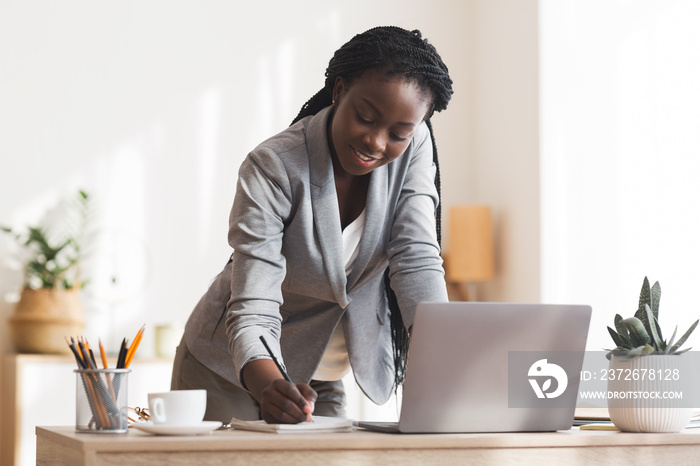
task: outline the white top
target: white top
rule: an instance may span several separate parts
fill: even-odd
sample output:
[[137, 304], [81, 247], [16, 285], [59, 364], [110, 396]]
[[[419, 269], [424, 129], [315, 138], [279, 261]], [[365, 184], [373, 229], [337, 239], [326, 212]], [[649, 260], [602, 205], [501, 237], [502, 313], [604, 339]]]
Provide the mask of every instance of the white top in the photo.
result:
[[349, 275], [359, 252], [359, 245], [364, 227], [366, 215], [366, 210], [363, 210], [357, 218], [343, 230], [343, 247], [346, 276]]
[[[331, 337], [317, 369], [312, 378], [321, 381], [334, 381], [339, 380], [350, 371], [350, 364], [344, 334], [342, 319], [336, 327]], [[343, 247], [346, 275], [349, 275], [351, 271], [358, 254], [360, 242], [365, 222], [365, 209], [361, 214], [350, 224], [343, 230]]]

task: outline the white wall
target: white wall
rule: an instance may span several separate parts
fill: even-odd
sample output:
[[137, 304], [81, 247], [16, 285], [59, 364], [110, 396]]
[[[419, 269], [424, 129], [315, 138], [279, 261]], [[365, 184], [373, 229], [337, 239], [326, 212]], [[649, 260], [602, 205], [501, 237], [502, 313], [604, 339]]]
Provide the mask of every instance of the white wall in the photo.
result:
[[539, 85], [538, 0], [476, 0], [473, 4], [473, 58], [471, 71], [473, 103], [470, 107], [471, 164], [466, 185], [470, 191], [467, 197], [470, 202], [492, 205], [494, 218], [496, 250], [496, 278], [491, 282], [480, 285], [478, 299], [489, 301], [516, 301], [539, 302], [540, 298], [539, 111]]
[[[237, 168], [245, 154], [261, 140], [286, 127], [306, 100], [322, 86], [324, 70], [334, 50], [357, 33], [377, 25], [390, 24], [421, 29], [440, 51], [455, 81], [455, 95], [448, 111], [433, 118], [443, 165], [443, 189], [446, 205], [466, 201], [469, 194], [461, 190], [466, 177], [469, 142], [464, 130], [469, 116], [468, 52], [470, 44], [468, 3], [439, 0], [430, 2], [410, 0], [339, 2], [317, 1], [293, 2], [273, 1], [253, 2], [205, 1], [5, 1], [0, 2], [0, 224], [18, 226], [37, 220], [58, 198], [79, 186], [92, 192], [100, 209], [99, 228], [115, 249], [110, 263], [145, 264], [148, 273], [121, 275], [122, 299], [111, 302], [103, 294], [97, 299], [85, 299], [88, 337], [115, 340], [132, 336], [144, 322], [150, 332], [157, 323], [184, 319], [228, 258], [227, 219], [234, 191]], [[0, 240], [0, 297], [19, 289], [22, 273], [8, 265], [10, 243]], [[6, 322], [13, 306], [0, 298], [0, 349], [9, 350]], [[139, 352], [152, 353], [152, 334], [147, 332]], [[115, 331], [106, 329], [112, 319]]]
[[[700, 67], [696, 57], [700, 57], [700, 3], [693, 0], [586, 1], [568, 0], [542, 0], [542, 60], [542, 267], [543, 301], [590, 303], [594, 309], [588, 346], [592, 351], [611, 347], [612, 341], [604, 327], [612, 324], [616, 312], [627, 318], [635, 313], [644, 275], [662, 285], [660, 324], [668, 339], [676, 325], [682, 333], [700, 316], [696, 295], [700, 278], [700, 219], [700, 186], [697, 179], [700, 172]], [[698, 330], [687, 345], [698, 349]]]

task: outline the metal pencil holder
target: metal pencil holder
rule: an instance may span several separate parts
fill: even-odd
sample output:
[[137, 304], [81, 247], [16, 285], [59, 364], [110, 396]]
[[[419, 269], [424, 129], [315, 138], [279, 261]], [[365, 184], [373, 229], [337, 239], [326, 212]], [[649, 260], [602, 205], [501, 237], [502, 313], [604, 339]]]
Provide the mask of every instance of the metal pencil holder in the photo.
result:
[[128, 374], [132, 371], [129, 369], [76, 369], [76, 427], [76, 432], [104, 433], [128, 433]]

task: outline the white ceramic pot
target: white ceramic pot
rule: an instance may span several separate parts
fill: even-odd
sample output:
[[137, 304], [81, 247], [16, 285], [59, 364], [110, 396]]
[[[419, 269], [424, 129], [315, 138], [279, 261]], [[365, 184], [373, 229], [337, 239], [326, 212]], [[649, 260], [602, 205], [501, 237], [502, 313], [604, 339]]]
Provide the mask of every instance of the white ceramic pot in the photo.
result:
[[691, 369], [686, 364], [690, 360], [680, 355], [646, 355], [629, 360], [616, 356], [611, 357], [608, 374], [608, 407], [611, 420], [619, 430], [629, 432], [678, 432], [687, 426], [692, 416], [691, 395], [692, 384]]

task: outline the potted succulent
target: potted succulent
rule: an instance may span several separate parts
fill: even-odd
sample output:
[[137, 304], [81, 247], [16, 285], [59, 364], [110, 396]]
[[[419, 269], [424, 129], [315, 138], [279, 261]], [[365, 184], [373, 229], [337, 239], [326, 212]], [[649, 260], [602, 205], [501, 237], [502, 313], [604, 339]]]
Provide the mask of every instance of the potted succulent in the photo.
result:
[[661, 289], [658, 281], [651, 287], [646, 276], [640, 293], [638, 309], [633, 317], [623, 319], [618, 313], [614, 320], [615, 329], [607, 327], [616, 347], [607, 351], [607, 357], [610, 361], [608, 373], [608, 404], [611, 420], [620, 430], [634, 432], [676, 432], [686, 427], [692, 415], [691, 401], [687, 399], [690, 391], [686, 391], [686, 399], [667, 397], [688, 390], [692, 371], [680, 355], [692, 348], [680, 349], [699, 323], [697, 319], [686, 332], [676, 341], [676, 330], [668, 341], [663, 338], [659, 322], [659, 308]]
[[81, 190], [74, 199], [68, 199], [47, 215], [41, 226], [32, 226], [20, 231], [7, 227], [0, 227], [5, 232], [13, 236], [22, 250], [24, 281], [19, 301], [15, 305], [14, 314], [8, 319], [15, 349], [22, 353], [65, 353], [69, 351], [64, 339], [64, 335], [76, 335], [81, 333], [83, 328], [82, 307], [80, 299], [80, 289], [86, 284], [80, 280], [81, 241], [86, 227], [89, 208], [89, 195]]

